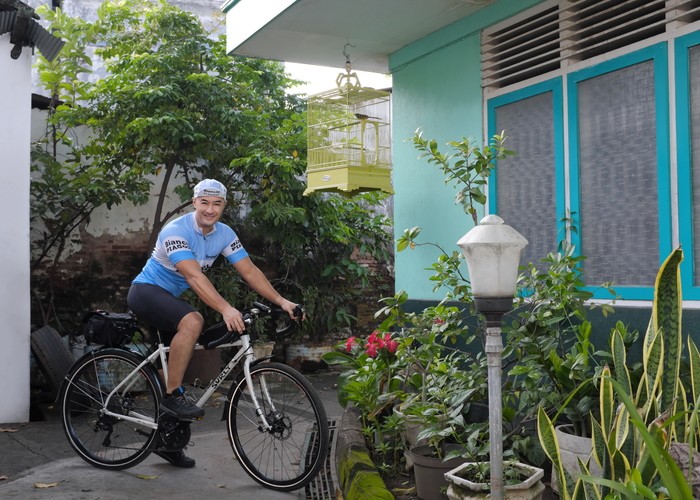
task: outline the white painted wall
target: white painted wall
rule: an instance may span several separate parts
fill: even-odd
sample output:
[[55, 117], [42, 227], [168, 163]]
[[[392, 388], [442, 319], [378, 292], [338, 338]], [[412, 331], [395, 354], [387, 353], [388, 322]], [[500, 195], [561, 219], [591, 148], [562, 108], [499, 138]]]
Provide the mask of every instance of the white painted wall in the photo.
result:
[[0, 213], [5, 214], [2, 226], [4, 235], [0, 249], [0, 274], [3, 283], [0, 289], [0, 316], [3, 326], [0, 331], [0, 423], [29, 421], [30, 400], [30, 296], [29, 223], [31, 72], [31, 50], [25, 49], [18, 60], [10, 59], [10, 33], [0, 36], [0, 159]]

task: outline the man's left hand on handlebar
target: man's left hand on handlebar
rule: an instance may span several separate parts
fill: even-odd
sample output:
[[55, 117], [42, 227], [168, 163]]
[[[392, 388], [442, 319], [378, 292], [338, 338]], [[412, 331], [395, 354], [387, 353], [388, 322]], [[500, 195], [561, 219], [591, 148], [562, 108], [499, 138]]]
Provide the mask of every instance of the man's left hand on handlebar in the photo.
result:
[[[279, 305], [283, 310], [289, 314], [290, 318], [296, 321], [303, 321], [305, 318], [305, 313], [302, 307], [298, 304], [285, 299], [283, 303]], [[301, 310], [301, 318], [299, 315], [299, 310]]]

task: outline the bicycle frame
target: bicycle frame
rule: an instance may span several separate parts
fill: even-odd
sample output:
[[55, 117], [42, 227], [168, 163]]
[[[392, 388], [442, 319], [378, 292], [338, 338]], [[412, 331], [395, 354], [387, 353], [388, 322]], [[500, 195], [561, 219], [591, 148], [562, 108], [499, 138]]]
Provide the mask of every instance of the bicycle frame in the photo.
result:
[[[250, 396], [256, 409], [256, 415], [260, 418], [263, 431], [268, 431], [272, 428], [265, 417], [259, 402], [258, 397], [252, 389], [253, 385], [249, 369], [255, 360], [249, 334], [242, 334], [238, 341], [221, 345], [215, 349], [240, 346], [233, 358], [229, 361], [218, 376], [211, 381], [203, 394], [195, 404], [199, 407], [203, 407], [211, 396], [222, 383], [233, 369], [243, 360], [243, 373], [249, 388], [251, 387]], [[153, 429], [158, 429], [158, 424], [153, 418], [143, 415], [132, 416], [113, 412], [108, 409], [110, 400], [113, 396], [123, 388], [129, 389], [129, 386], [137, 382], [136, 374], [147, 364], [154, 363], [156, 359], [160, 358], [166, 383], [168, 375], [167, 362], [167, 355], [171, 347], [159, 343], [157, 349], [147, 357], [114, 388], [107, 397], [101, 411], [104, 415], [132, 422]], [[274, 407], [263, 379], [262, 382], [263, 397]], [[204, 347], [198, 344], [195, 349], [200, 350]]]

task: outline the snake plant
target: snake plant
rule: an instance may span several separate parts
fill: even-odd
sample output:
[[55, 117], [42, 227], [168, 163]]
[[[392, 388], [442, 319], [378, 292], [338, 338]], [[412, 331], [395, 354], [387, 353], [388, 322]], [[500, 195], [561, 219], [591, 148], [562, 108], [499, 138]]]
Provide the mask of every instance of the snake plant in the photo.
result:
[[643, 342], [643, 373], [638, 386], [633, 388], [620, 329], [613, 329], [610, 338], [610, 349], [613, 369], [606, 366], [597, 378], [600, 416], [598, 420], [592, 416], [592, 455], [603, 471], [603, 477], [591, 477], [586, 463], [579, 461], [581, 474], [576, 481], [564, 470], [553, 422], [541, 407], [538, 414], [538, 432], [541, 443], [560, 479], [559, 492], [562, 499], [645, 498], [693, 499], [692, 492], [682, 473], [667, 451], [670, 442], [686, 442], [695, 450], [698, 439], [698, 414], [694, 409], [700, 396], [700, 353], [692, 340], [688, 338], [688, 353], [691, 379], [684, 385], [680, 378], [682, 350], [681, 320], [682, 304], [679, 266], [684, 256], [680, 248], [673, 251], [661, 266], [656, 279], [652, 315]]

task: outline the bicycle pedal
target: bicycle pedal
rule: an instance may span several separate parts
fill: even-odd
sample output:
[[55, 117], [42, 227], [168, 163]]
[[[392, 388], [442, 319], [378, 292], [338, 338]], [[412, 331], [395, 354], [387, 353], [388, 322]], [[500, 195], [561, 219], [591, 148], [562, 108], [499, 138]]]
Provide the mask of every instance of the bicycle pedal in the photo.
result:
[[203, 419], [205, 417], [189, 418], [180, 417], [166, 411], [161, 411], [160, 415], [161, 419], [168, 422], [172, 425], [179, 423], [190, 423], [199, 420]]

